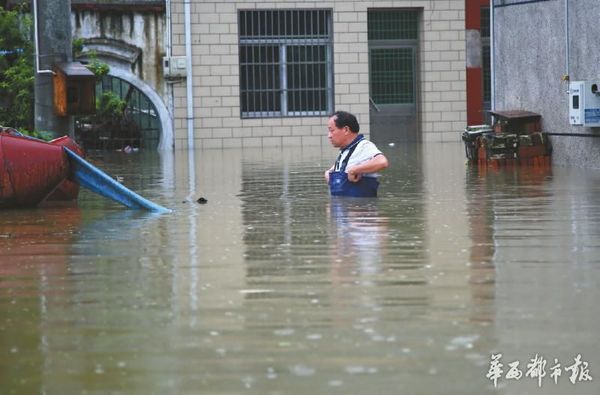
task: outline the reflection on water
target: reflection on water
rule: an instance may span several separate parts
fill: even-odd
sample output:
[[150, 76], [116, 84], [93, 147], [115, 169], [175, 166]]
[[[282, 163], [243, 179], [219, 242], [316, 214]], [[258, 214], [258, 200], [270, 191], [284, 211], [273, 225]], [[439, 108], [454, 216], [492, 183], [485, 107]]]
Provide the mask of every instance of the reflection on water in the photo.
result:
[[350, 269], [357, 270], [359, 274], [370, 275], [383, 271], [383, 257], [389, 253], [389, 218], [380, 216], [377, 206], [377, 199], [350, 199], [333, 197], [327, 207], [331, 229], [330, 234], [330, 261], [336, 263], [336, 275], [342, 275]]
[[[570, 366], [578, 352], [589, 364], [592, 376], [600, 370], [600, 347], [597, 342], [600, 250], [597, 234], [600, 228], [599, 177], [595, 172], [567, 168], [482, 170], [465, 166], [463, 146], [459, 144], [400, 146], [385, 150], [392, 166], [384, 173], [378, 199], [330, 198], [321, 175], [336, 155], [332, 149], [214, 150], [172, 154], [105, 154], [91, 159], [140, 194], [176, 211], [161, 216], [127, 210], [83, 191], [78, 208], [7, 211], [0, 214], [0, 393], [253, 394], [498, 394], [598, 394], [598, 381], [571, 384], [566, 371], [557, 385], [547, 375], [541, 390], [530, 376], [517, 380], [500, 379], [498, 389], [486, 378], [492, 353], [502, 353], [505, 365], [518, 359], [523, 370], [536, 353]], [[206, 197], [208, 204], [195, 204], [197, 197]]]

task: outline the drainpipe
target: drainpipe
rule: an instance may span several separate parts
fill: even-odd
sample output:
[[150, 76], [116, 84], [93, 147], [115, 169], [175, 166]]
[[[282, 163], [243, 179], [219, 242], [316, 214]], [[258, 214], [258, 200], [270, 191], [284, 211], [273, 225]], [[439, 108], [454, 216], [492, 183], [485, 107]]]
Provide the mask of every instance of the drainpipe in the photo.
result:
[[[195, 201], [196, 185], [194, 139], [194, 116], [192, 72], [191, 24], [191, 11], [190, 0], [185, 0], [184, 5], [184, 18], [186, 65], [187, 116], [188, 148], [188, 183], [189, 193], [187, 197], [188, 201]], [[198, 307], [197, 294], [197, 290], [199, 282], [199, 274], [197, 268], [198, 251], [196, 242], [197, 238], [197, 219], [195, 215], [190, 216], [190, 229], [189, 233], [190, 251], [190, 257], [192, 268], [190, 282], [190, 303], [192, 311], [196, 311]]]
[[569, 18], [569, 0], [564, 0], [565, 16], [565, 57], [566, 55], [565, 64], [565, 74], [563, 77], [563, 81], [569, 81], [570, 77], [570, 68], [569, 61], [570, 55], [569, 51], [570, 43]]
[[171, 37], [171, 0], [167, 0], [165, 1], [166, 11], [166, 55], [168, 59], [171, 55], [172, 38]]
[[54, 74], [53, 70], [44, 69], [46, 70], [40, 70], [39, 51], [38, 25], [38, 15], [37, 6], [38, 0], [33, 0], [33, 5], [34, 27], [34, 41], [35, 49], [36, 71], [37, 74]]
[[192, 64], [191, 30], [191, 0], [185, 0], [184, 5], [185, 42], [186, 56], [186, 63], [187, 73], [186, 77], [187, 97], [187, 115], [188, 149], [193, 151], [194, 147], [194, 106], [193, 97]]
[[495, 111], [495, 57], [495, 45], [494, 22], [494, 13], [495, 15], [494, 6], [494, 0], [490, 0], [490, 70], [491, 82], [490, 86], [491, 94], [491, 110]]
[[[166, 6], [166, 46], [165, 50], [167, 59], [170, 61], [172, 53], [172, 25], [171, 0], [166, 0], [165, 4]], [[174, 89], [172, 81], [165, 78], [166, 87], [167, 95], [167, 110], [169, 117], [169, 121], [173, 130], [174, 128]], [[174, 143], [173, 138], [168, 142], [171, 149], [173, 149]]]
[[[188, 197], [191, 198], [195, 193], [196, 188], [195, 177], [195, 166], [194, 121], [193, 89], [192, 78], [192, 58], [191, 35], [191, 0], [185, 0], [184, 5], [185, 42], [186, 54], [186, 66], [187, 110], [188, 145], [188, 159], [189, 185], [190, 193]], [[190, 234], [195, 233], [195, 224]]]

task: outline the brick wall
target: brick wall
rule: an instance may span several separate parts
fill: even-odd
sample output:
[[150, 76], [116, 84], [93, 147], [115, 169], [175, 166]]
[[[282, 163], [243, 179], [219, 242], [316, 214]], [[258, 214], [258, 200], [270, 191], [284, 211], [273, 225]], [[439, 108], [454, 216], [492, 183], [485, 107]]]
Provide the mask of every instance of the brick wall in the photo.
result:
[[[259, 1], [247, 2], [231, 0], [211, 1], [191, 0], [193, 85], [195, 146], [209, 148], [304, 145], [326, 144], [326, 117], [240, 119], [237, 9], [314, 8], [333, 9], [334, 55], [334, 109], [345, 109], [356, 114], [365, 133], [369, 134], [369, 94], [367, 16], [367, 8], [417, 8], [422, 10], [422, 18], [419, 48], [418, 103], [422, 141], [457, 141], [458, 131], [464, 128], [466, 119], [464, 0], [408, 1]], [[184, 81], [173, 85], [175, 148], [187, 147], [186, 85]], [[185, 55], [184, 17], [184, 0], [173, 0], [171, 4], [172, 24], [172, 55]]]

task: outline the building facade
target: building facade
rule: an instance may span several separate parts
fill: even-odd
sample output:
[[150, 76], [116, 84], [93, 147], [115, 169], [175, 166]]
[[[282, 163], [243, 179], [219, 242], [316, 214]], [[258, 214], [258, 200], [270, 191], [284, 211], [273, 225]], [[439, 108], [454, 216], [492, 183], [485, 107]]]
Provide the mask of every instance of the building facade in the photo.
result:
[[[71, 0], [71, 31], [74, 40], [81, 40], [82, 48], [80, 52], [73, 54], [74, 59], [87, 62], [97, 59], [110, 66], [109, 76], [104, 78], [97, 88], [98, 95], [110, 90], [127, 102], [127, 110], [140, 129], [142, 136], [135, 142], [145, 148], [171, 149], [173, 145], [173, 126], [169, 87], [163, 75], [162, 60], [165, 54], [166, 37], [165, 2], [161, 0], [131, 0], [109, 1]], [[90, 139], [106, 138], [118, 141], [118, 136], [94, 136]], [[121, 143], [114, 141], [106, 147], [116, 147]], [[124, 139], [122, 144], [131, 144]]]
[[378, 142], [422, 141], [427, 142], [456, 141], [466, 123], [465, 0], [327, 1], [197, 1], [172, 0], [166, 2], [167, 38], [164, 67], [171, 97], [175, 148], [197, 147], [210, 148], [315, 145], [326, 144], [326, 116], [335, 110], [343, 109], [355, 113], [359, 119], [362, 131]]

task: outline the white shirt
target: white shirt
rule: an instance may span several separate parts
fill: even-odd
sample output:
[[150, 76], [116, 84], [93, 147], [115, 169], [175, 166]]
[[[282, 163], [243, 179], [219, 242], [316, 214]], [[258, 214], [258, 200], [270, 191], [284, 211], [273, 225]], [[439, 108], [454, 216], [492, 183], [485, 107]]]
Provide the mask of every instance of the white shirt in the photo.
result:
[[[346, 172], [349, 167], [357, 165], [369, 160], [377, 155], [382, 153], [376, 146], [375, 144], [368, 140], [364, 139], [357, 144], [355, 149], [350, 158], [346, 167]], [[344, 150], [341, 157], [339, 161], [340, 167], [348, 154], [349, 150]], [[379, 177], [378, 173], [364, 173], [363, 176], [372, 177]], [[337, 168], [333, 170], [338, 170]]]

